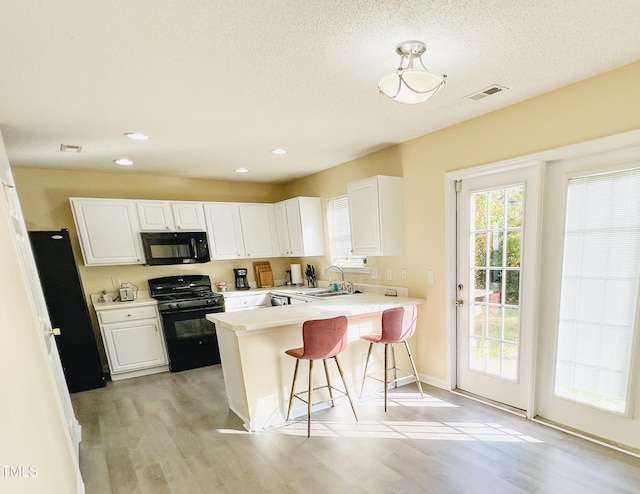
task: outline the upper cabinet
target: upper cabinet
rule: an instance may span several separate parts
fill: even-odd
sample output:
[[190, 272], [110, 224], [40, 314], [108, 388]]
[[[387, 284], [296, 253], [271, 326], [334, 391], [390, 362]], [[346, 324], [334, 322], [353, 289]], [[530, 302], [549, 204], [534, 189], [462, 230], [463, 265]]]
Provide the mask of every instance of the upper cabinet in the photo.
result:
[[144, 201], [136, 201], [141, 231], [204, 231], [206, 227], [202, 203], [196, 202]]
[[[212, 260], [226, 259], [261, 258], [280, 256], [315, 256], [324, 254], [324, 239], [319, 198], [300, 197], [277, 204], [282, 218], [277, 227], [274, 205], [263, 203], [201, 202], [181, 201], [70, 198], [85, 265], [144, 264], [144, 255], [140, 232], [206, 231]], [[283, 246], [279, 247], [278, 232]]]
[[274, 208], [273, 204], [239, 204], [239, 210], [246, 257], [271, 257], [276, 256], [278, 251], [276, 234]]
[[77, 228], [83, 257], [86, 265], [142, 264], [144, 260], [142, 246], [139, 232], [138, 215], [135, 201], [130, 200], [110, 199], [70, 198], [74, 218]]
[[275, 220], [272, 204], [219, 203], [205, 203], [204, 208], [211, 255], [211, 259], [263, 258], [277, 256], [277, 240], [275, 236]]
[[387, 256], [404, 254], [405, 248], [403, 191], [403, 179], [399, 177], [377, 176], [347, 184], [351, 230], [352, 250], [353, 255]]
[[277, 203], [274, 205], [278, 237], [279, 255], [291, 257], [312, 256], [321, 256], [325, 254], [325, 250], [321, 206], [320, 198], [310, 197], [298, 197]]
[[211, 259], [236, 259], [245, 257], [243, 237], [238, 205], [234, 203], [205, 203], [204, 208]]

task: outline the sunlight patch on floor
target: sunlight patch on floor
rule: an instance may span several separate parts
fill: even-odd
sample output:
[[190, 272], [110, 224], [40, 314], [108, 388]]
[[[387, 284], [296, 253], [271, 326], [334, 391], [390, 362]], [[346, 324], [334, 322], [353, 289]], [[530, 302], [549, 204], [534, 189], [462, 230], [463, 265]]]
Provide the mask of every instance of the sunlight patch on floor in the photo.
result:
[[[349, 423], [347, 418], [338, 420], [312, 419], [312, 436], [327, 437], [350, 437], [427, 440], [454, 441], [510, 442], [515, 443], [541, 443], [537, 439], [496, 423], [474, 423], [411, 421], [363, 421]], [[262, 433], [275, 433], [298, 436], [307, 436], [307, 424], [305, 419], [299, 419], [274, 428]]]

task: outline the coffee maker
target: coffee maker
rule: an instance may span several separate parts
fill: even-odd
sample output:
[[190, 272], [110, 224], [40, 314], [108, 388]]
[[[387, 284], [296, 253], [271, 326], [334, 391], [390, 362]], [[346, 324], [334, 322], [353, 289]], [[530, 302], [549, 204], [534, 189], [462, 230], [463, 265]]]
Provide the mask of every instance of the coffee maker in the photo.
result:
[[247, 279], [247, 268], [234, 268], [235, 282], [235, 288], [239, 290], [245, 290], [250, 289], [249, 283]]

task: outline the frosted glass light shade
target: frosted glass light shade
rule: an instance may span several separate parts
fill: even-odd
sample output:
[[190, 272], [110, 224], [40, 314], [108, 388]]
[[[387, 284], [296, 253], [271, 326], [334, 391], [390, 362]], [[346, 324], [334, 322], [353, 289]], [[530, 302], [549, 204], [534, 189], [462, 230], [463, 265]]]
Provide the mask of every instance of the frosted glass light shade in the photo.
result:
[[390, 98], [402, 103], [411, 104], [416, 104], [425, 102], [438, 92], [443, 85], [445, 81], [444, 77], [424, 70], [412, 69], [405, 69], [392, 72], [382, 77], [378, 83], [378, 87], [381, 93]]

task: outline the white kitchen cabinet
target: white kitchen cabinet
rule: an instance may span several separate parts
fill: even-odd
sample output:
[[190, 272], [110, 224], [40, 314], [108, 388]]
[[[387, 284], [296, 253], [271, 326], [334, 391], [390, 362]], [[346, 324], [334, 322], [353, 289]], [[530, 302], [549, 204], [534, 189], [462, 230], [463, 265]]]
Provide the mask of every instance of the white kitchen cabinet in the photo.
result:
[[149, 306], [104, 310], [97, 311], [100, 328], [107, 355], [111, 376], [114, 381], [127, 378], [167, 371], [169, 366], [161, 324], [156, 306]]
[[203, 204], [198, 202], [188, 202], [172, 202], [171, 206], [173, 214], [174, 223], [177, 231], [206, 231], [206, 226], [203, 208]]
[[181, 202], [161, 201], [135, 201], [139, 215], [140, 227], [142, 231], [204, 231], [206, 227], [202, 203], [185, 201]]
[[204, 208], [211, 259], [213, 260], [226, 259], [237, 259], [245, 257], [244, 244], [238, 204], [234, 203], [205, 203]]
[[136, 204], [134, 200], [78, 198], [70, 198], [74, 219], [77, 229], [84, 261], [86, 266], [101, 265], [130, 264], [144, 264], [144, 259]]
[[249, 258], [260, 258], [276, 256], [278, 251], [276, 234], [274, 209], [272, 204], [239, 204], [239, 209], [243, 238], [244, 242], [245, 256]]
[[387, 256], [404, 254], [405, 246], [404, 221], [403, 186], [403, 179], [399, 177], [375, 176], [370, 178], [347, 184], [351, 232], [352, 250], [353, 255]]
[[323, 256], [325, 252], [321, 205], [320, 198], [312, 197], [297, 197], [274, 204], [278, 236], [279, 252], [281, 256], [295, 257], [306, 256]]
[[266, 291], [262, 291], [258, 292], [249, 293], [235, 292], [228, 292], [224, 293], [225, 305], [225, 312], [235, 312], [245, 310], [252, 310], [271, 306], [270, 305], [270, 292]]
[[175, 229], [174, 224], [171, 203], [167, 201], [136, 201], [140, 224], [141, 231], [171, 231]]
[[272, 204], [254, 203], [204, 203], [204, 209], [211, 255], [211, 260], [222, 259], [258, 258], [271, 257], [277, 255], [277, 240], [275, 230], [275, 218]]

